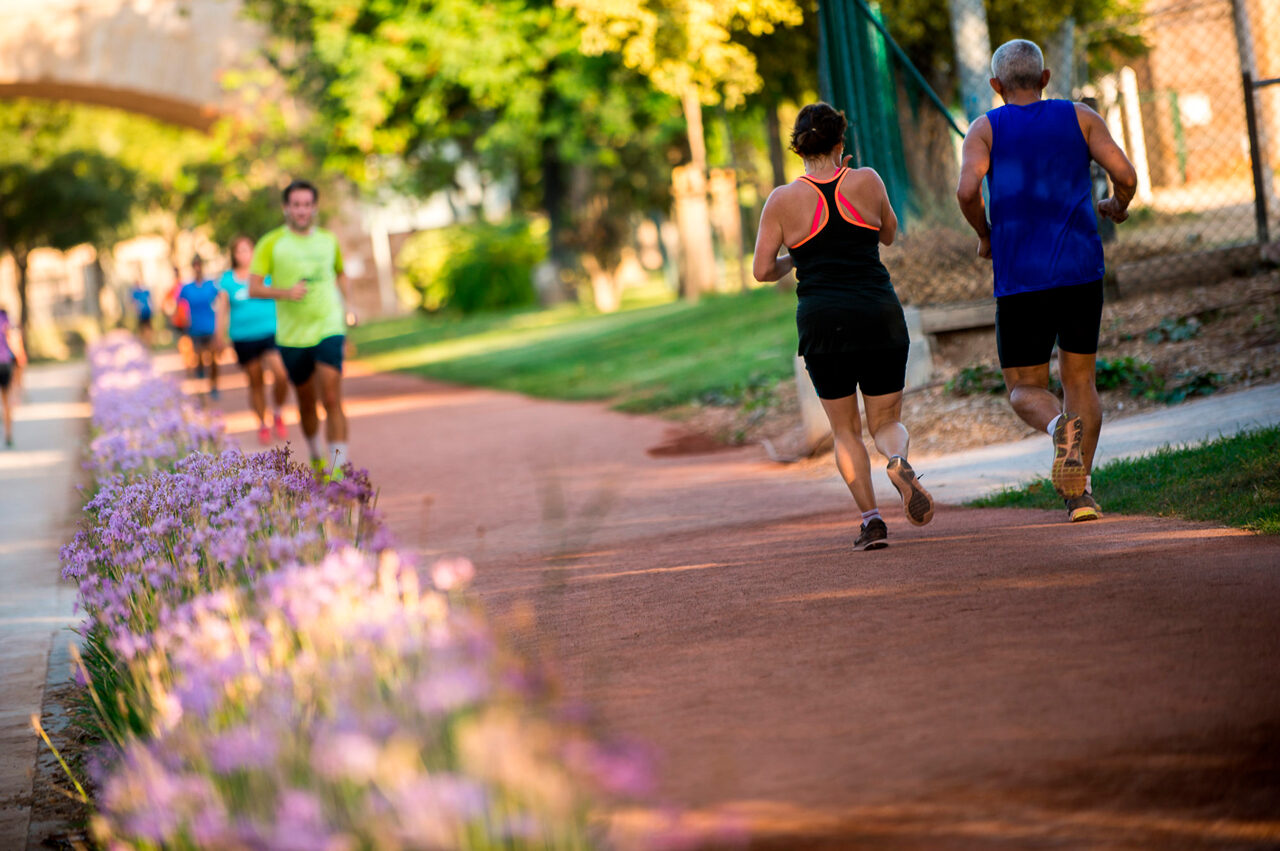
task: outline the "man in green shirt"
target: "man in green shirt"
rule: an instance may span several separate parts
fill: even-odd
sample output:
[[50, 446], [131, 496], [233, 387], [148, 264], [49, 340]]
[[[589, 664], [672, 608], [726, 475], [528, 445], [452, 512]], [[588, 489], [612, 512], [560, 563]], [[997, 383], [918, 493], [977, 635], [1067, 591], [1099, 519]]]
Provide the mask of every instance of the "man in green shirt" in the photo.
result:
[[[306, 180], [294, 180], [282, 192], [285, 225], [266, 234], [257, 244], [250, 268], [249, 297], [277, 300], [276, 343], [297, 396], [300, 420], [314, 468], [336, 474], [347, 460], [347, 423], [342, 404], [341, 381], [349, 289], [337, 240], [330, 231], [314, 226], [319, 190]], [[322, 458], [317, 441], [319, 426], [317, 400], [325, 407], [328, 456]]]

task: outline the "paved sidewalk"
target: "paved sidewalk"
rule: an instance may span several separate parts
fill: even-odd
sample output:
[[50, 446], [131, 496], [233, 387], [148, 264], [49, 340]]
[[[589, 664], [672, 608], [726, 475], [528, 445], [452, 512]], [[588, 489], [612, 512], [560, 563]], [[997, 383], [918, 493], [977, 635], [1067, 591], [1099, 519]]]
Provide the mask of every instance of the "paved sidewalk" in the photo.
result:
[[[1280, 384], [1257, 387], [1104, 422], [1095, 464], [1099, 466], [1112, 460], [1147, 455], [1164, 446], [1193, 445], [1250, 429], [1280, 424]], [[1047, 435], [939, 456], [912, 458], [931, 493], [940, 502], [958, 504], [996, 490], [1019, 485], [1048, 475], [1051, 447]], [[882, 470], [876, 476], [877, 496], [884, 501], [897, 498]], [[843, 483], [833, 474], [832, 483], [843, 490]]]
[[83, 364], [32, 367], [25, 376], [25, 403], [18, 406], [15, 417], [15, 448], [0, 450], [0, 600], [0, 849], [24, 848], [27, 840], [33, 767], [39, 742], [30, 725], [29, 716], [40, 711], [51, 648], [61, 631], [79, 620], [71, 614], [76, 590], [59, 582], [58, 552], [73, 532], [76, 504], [75, 486], [89, 410], [84, 394], [88, 372]]

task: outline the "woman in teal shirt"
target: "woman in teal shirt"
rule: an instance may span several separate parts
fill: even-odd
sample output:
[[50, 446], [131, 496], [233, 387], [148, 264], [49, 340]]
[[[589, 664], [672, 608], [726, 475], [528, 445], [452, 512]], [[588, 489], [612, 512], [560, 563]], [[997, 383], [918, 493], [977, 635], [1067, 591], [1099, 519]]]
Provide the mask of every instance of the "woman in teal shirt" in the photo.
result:
[[260, 423], [258, 438], [264, 446], [272, 441], [272, 428], [267, 425], [265, 375], [271, 373], [275, 437], [283, 440], [288, 436], [281, 412], [287, 395], [287, 376], [275, 342], [276, 322], [276, 309], [274, 301], [250, 298], [248, 291], [248, 272], [254, 251], [254, 241], [246, 236], [237, 236], [230, 245], [232, 267], [223, 273], [217, 284], [220, 291], [218, 302], [218, 337], [223, 346], [229, 338], [248, 380], [250, 404]]

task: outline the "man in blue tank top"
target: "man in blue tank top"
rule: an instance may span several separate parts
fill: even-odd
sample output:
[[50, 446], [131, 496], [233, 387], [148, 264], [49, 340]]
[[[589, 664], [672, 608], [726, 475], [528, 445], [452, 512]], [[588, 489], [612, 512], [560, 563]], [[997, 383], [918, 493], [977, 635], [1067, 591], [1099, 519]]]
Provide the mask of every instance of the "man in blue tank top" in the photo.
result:
[[[1136, 187], [1136, 171], [1098, 114], [1083, 104], [1041, 97], [1050, 76], [1037, 45], [1018, 38], [999, 47], [993, 56], [991, 86], [1006, 104], [977, 118], [966, 133], [957, 197], [964, 215], [979, 237], [978, 254], [993, 261], [998, 353], [1012, 408], [1026, 423], [1051, 435], [1054, 447], [1051, 476], [1055, 489], [1065, 500], [1071, 521], [1097, 519], [1102, 513], [1093, 497], [1089, 475], [1101, 428], [1101, 411], [1094, 376], [1103, 298], [1103, 255], [1092, 196], [1090, 161], [1095, 159], [1111, 178], [1114, 194], [1097, 205], [1099, 215], [1123, 223]], [[1056, 342], [1064, 400], [1049, 391], [1049, 361]], [[992, 217], [988, 225], [982, 191], [983, 177], [988, 181]]]

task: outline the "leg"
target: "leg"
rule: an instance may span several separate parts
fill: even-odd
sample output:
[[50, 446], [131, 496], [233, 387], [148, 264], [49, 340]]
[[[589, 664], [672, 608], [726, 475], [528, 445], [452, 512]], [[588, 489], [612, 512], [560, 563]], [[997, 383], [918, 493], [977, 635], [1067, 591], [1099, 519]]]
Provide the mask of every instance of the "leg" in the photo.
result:
[[3, 409], [3, 420], [4, 438], [7, 445], [12, 445], [12, 406], [10, 400], [10, 386], [7, 382], [4, 386], [0, 387], [0, 405]]
[[[319, 421], [316, 403], [317, 405], [316, 377], [314, 373], [308, 380], [300, 384], [294, 385], [298, 404], [300, 425], [309, 445], [313, 446], [319, 430]], [[316, 457], [313, 449], [313, 459]]]
[[1081, 442], [1081, 454], [1086, 474], [1091, 471], [1101, 429], [1101, 411], [1096, 382], [1096, 352], [1091, 354], [1077, 354], [1059, 349], [1059, 365], [1065, 400], [1065, 408], [1080, 417], [1083, 427]]
[[284, 365], [277, 350], [271, 349], [262, 355], [259, 361], [264, 371], [272, 374], [272, 390], [275, 413], [279, 414], [287, 398], [287, 377]]
[[863, 399], [868, 427], [878, 451], [887, 459], [894, 456], [907, 457], [909, 442], [909, 433], [901, 421], [902, 390], [888, 394], [873, 396], [864, 395]]
[[218, 390], [217, 391], [218, 370], [219, 366], [218, 361], [218, 353], [212, 342], [206, 347], [207, 357], [209, 362], [210, 376], [210, 387], [211, 393], [216, 397]]
[[1006, 368], [1002, 370], [1008, 392], [1009, 400], [1014, 410], [1023, 421], [1039, 431], [1044, 432], [1051, 421], [1062, 412], [1062, 406], [1057, 397], [1048, 390], [1050, 373], [1048, 361], [1041, 364]]
[[244, 365], [244, 371], [248, 380], [248, 390], [250, 406], [259, 420], [262, 427], [266, 427], [266, 406], [263, 365], [260, 357], [249, 362]]
[[341, 389], [342, 373], [327, 363], [317, 363], [314, 381], [317, 386], [317, 394], [326, 411], [326, 438], [329, 444], [345, 443], [347, 439], [347, 423], [342, 406]]
[[836, 399], [820, 399], [831, 426], [834, 438], [836, 463], [839, 471], [861, 512], [867, 512], [877, 507], [871, 480], [870, 459], [862, 439], [862, 426], [857, 407], [857, 394]]

